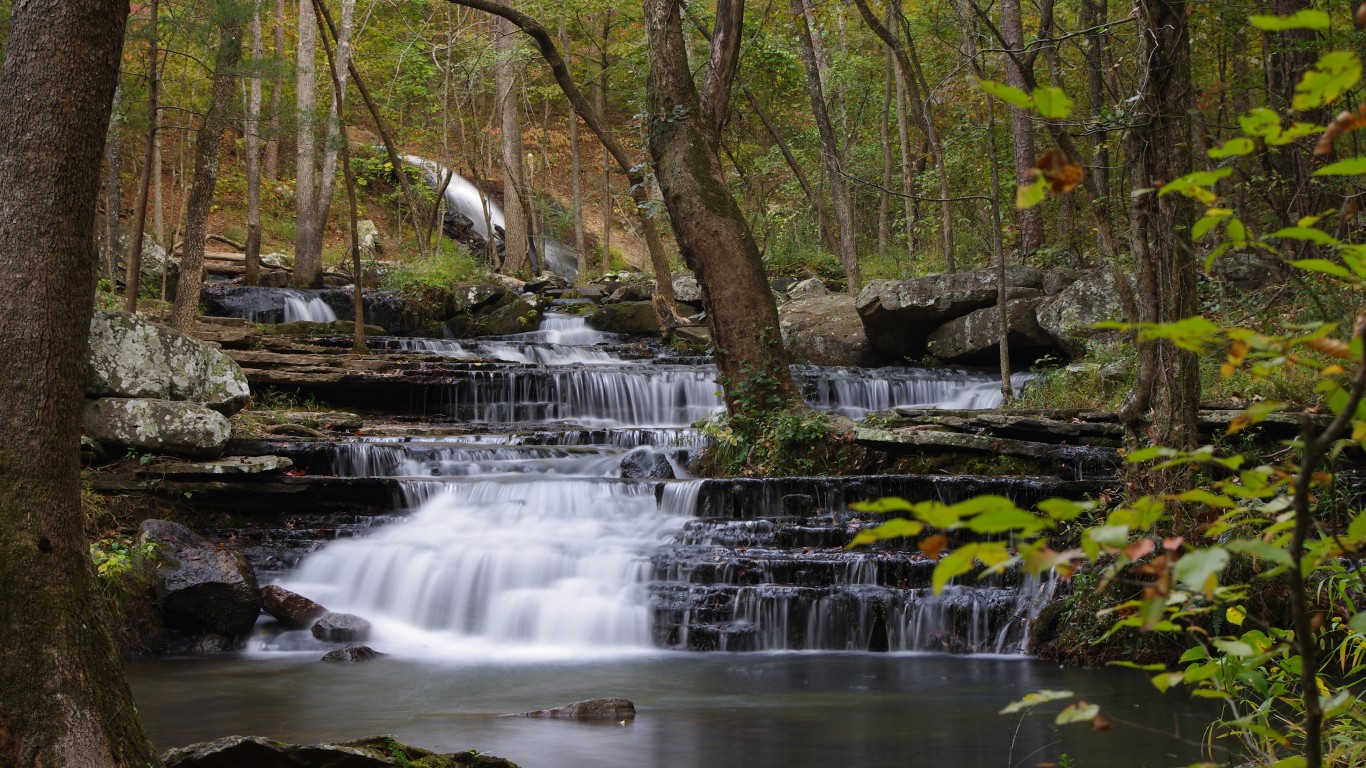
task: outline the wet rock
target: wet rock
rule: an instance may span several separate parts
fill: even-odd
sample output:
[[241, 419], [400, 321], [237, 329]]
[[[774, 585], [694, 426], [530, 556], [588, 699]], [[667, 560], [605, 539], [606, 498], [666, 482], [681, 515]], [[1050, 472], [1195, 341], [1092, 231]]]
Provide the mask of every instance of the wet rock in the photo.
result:
[[291, 272], [284, 270], [273, 269], [263, 271], [260, 276], [259, 283], [261, 287], [273, 288], [277, 289], [287, 287], [291, 278]]
[[[268, 332], [275, 335], [305, 337], [309, 336], [340, 335], [351, 336], [354, 332], [355, 325], [353, 320], [337, 320], [328, 322], [295, 321], [277, 324], [271, 327]], [[367, 336], [388, 335], [386, 329], [380, 325], [364, 325], [364, 331]]]
[[448, 754], [438, 754], [399, 743], [390, 737], [376, 737], [337, 744], [295, 745], [262, 737], [246, 736], [232, 736], [171, 750], [162, 755], [162, 761], [169, 768], [324, 768], [390, 768], [403, 764], [428, 768], [518, 768], [515, 764], [504, 759], [472, 751]]
[[200, 302], [205, 314], [209, 316], [242, 318], [262, 323], [278, 323], [284, 321], [284, 300], [281, 288], [261, 286], [239, 286], [207, 285], [201, 290]]
[[261, 605], [253, 572], [243, 556], [237, 551], [214, 545], [180, 524], [163, 520], [146, 520], [139, 528], [139, 542], [158, 544], [156, 562], [152, 565], [158, 604], [168, 627], [195, 634], [214, 634], [234, 639], [249, 632], [259, 616]]
[[524, 290], [531, 293], [544, 294], [569, 290], [573, 286], [570, 282], [561, 276], [550, 274], [544, 274], [524, 284]]
[[621, 721], [634, 719], [636, 714], [634, 704], [628, 699], [620, 697], [610, 697], [585, 700], [550, 709], [523, 713], [523, 717], [539, 717]]
[[1046, 299], [1037, 310], [1038, 325], [1052, 336], [1065, 354], [1073, 358], [1084, 356], [1090, 344], [1114, 336], [1114, 332], [1091, 328], [1095, 323], [1123, 319], [1123, 308], [1120, 302], [1113, 275], [1106, 271], [1096, 270], [1083, 275], [1056, 295]]
[[[994, 268], [955, 274], [935, 274], [912, 280], [877, 280], [867, 283], [854, 302], [861, 317], [871, 344], [880, 351], [896, 358], [917, 357], [923, 354], [929, 334], [941, 324], [997, 303], [997, 282]], [[1039, 270], [1026, 267], [1011, 267], [1006, 270], [1007, 300], [1040, 297], [1043, 275]]]
[[694, 275], [687, 273], [681, 273], [670, 276], [676, 301], [687, 304], [694, 305], [699, 309], [703, 302], [701, 287]]
[[820, 283], [820, 292], [811, 287], [801, 296], [779, 306], [780, 327], [793, 362], [814, 365], [872, 367], [886, 362], [886, 358], [870, 345], [863, 323], [849, 294], [830, 294]]
[[660, 332], [658, 318], [651, 301], [632, 301], [605, 305], [597, 312], [587, 318], [588, 325], [601, 331], [630, 335], [654, 335]]
[[223, 635], [213, 634], [206, 634], [195, 637], [190, 643], [187, 649], [187, 654], [198, 656], [208, 656], [215, 655], [233, 650], [235, 646], [233, 639]]
[[329, 613], [325, 607], [303, 596], [276, 585], [269, 585], [260, 589], [259, 593], [264, 611], [287, 629], [308, 629], [321, 617]]
[[119, 311], [96, 310], [92, 317], [90, 327], [89, 375], [86, 394], [93, 397], [145, 398], [199, 403], [229, 415], [241, 409], [247, 402], [250, 392], [246, 377], [238, 365], [218, 348], [137, 315]]
[[221, 475], [245, 475], [278, 472], [291, 468], [293, 464], [289, 458], [278, 456], [234, 456], [218, 460], [199, 462], [171, 461], [158, 461], [136, 468], [137, 474], [167, 477], [176, 476]]
[[[362, 293], [363, 320], [367, 327], [367, 332], [376, 335], [386, 334], [397, 335], [411, 330], [405, 323], [406, 300], [399, 293], [392, 291], [366, 290]], [[350, 287], [320, 291], [318, 295], [336, 314], [346, 326], [351, 326], [354, 321], [354, 290]], [[352, 333], [349, 327], [338, 332], [345, 334]], [[379, 330], [371, 331], [372, 327]]]
[[104, 444], [145, 451], [201, 458], [214, 458], [221, 455], [231, 435], [230, 423], [222, 414], [193, 403], [153, 399], [104, 398], [87, 402], [83, 417], [83, 424], [86, 434]]
[[710, 353], [711, 345], [711, 339], [709, 330], [701, 326], [684, 326], [673, 330], [671, 341], [672, 347], [679, 355], [705, 355]]
[[447, 330], [456, 338], [509, 335], [539, 330], [544, 313], [552, 300], [548, 297], [533, 295], [523, 295], [490, 311], [472, 315], [454, 317], [446, 323]]
[[388, 655], [376, 651], [367, 646], [359, 645], [331, 651], [322, 657], [321, 661], [337, 663], [358, 663], [375, 659]]
[[828, 295], [830, 292], [824, 283], [818, 278], [808, 278], [792, 286], [786, 293], [787, 297], [791, 299], [799, 299], [819, 297]]
[[802, 517], [813, 514], [820, 508], [815, 497], [807, 494], [786, 494], [781, 499], [783, 515]]
[[312, 625], [311, 632], [314, 637], [320, 640], [331, 642], [363, 642], [368, 639], [371, 629], [371, 624], [367, 620], [351, 614], [328, 612], [321, 617]]
[[646, 302], [650, 301], [655, 291], [655, 285], [653, 281], [647, 282], [632, 282], [624, 284], [614, 290], [602, 303], [607, 304], [614, 304], [626, 302]]
[[671, 479], [675, 477], [673, 469], [665, 455], [646, 448], [641, 448], [628, 453], [622, 460], [620, 466], [620, 477], [630, 479], [644, 478]]
[[[949, 321], [934, 331], [928, 338], [927, 351], [941, 360], [960, 363], [991, 365], [998, 363], [1000, 335], [999, 308], [992, 306]], [[1009, 332], [1008, 341], [1013, 365], [1028, 364], [1056, 351], [1053, 337], [1039, 326], [1036, 316], [1036, 311], [1043, 298], [1011, 300], [1005, 304]]]

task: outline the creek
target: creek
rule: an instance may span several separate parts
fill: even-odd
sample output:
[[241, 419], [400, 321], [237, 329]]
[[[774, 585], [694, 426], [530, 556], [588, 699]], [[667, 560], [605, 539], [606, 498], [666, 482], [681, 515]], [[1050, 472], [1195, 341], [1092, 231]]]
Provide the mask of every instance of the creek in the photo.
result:
[[[955, 501], [986, 492], [1008, 494], [1024, 505], [1052, 495], [1081, 496], [1095, 485], [1054, 479], [927, 476], [697, 480], [682, 469], [699, 440], [689, 424], [720, 408], [713, 369], [704, 358], [627, 358], [616, 351], [619, 340], [591, 330], [578, 318], [551, 312], [538, 332], [470, 341], [382, 339], [375, 343], [418, 354], [497, 362], [451, 386], [430, 408], [440, 415], [416, 435], [376, 424], [370, 435], [333, 443], [327, 471], [339, 477], [388, 479], [394, 484], [394, 507], [361, 520], [354, 536], [311, 544], [302, 558], [256, 562], [261, 578], [374, 623], [369, 645], [389, 656], [362, 664], [322, 664], [317, 659], [332, 646], [263, 618], [243, 652], [212, 658], [174, 658], [128, 667], [143, 720], [163, 748], [243, 732], [307, 743], [385, 733], [430, 749], [484, 749], [528, 768], [588, 766], [770, 766], [1039, 765], [1070, 757], [1076, 765], [1157, 766], [1193, 763], [1208, 715], [1177, 695], [1159, 696], [1141, 674], [1126, 670], [1060, 670], [1027, 657], [1028, 623], [1052, 593], [1054, 581], [1013, 576], [954, 584], [938, 597], [928, 588], [933, 562], [900, 548], [845, 551], [848, 538], [871, 521], [848, 508], [852, 501], [888, 496]], [[904, 368], [870, 370], [801, 368], [796, 371], [812, 404], [850, 417], [897, 406], [993, 407], [997, 378], [971, 372]], [[1013, 698], [1042, 689], [1071, 689], [1114, 715], [1110, 734], [1051, 725], [1060, 703], [1020, 719], [995, 714]], [[641, 712], [633, 724], [605, 725], [499, 717], [599, 696], [628, 696]]]

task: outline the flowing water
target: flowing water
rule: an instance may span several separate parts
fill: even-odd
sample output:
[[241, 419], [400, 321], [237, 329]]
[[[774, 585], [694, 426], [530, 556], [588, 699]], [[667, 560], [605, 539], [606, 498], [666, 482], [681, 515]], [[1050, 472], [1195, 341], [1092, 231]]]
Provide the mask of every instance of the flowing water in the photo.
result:
[[[317, 663], [330, 646], [264, 619], [245, 651], [229, 658], [164, 661], [130, 668], [142, 712], [159, 744], [175, 745], [241, 731], [310, 742], [386, 731], [432, 749], [485, 749], [526, 766], [747, 766], [1038, 765], [1068, 754], [1080, 765], [1139, 766], [1192, 762], [1198, 748], [1128, 727], [1108, 741], [1080, 732], [1055, 733], [1050, 717], [1032, 716], [1018, 723], [993, 714], [1010, 700], [1038, 688], [1072, 687], [1090, 699], [1113, 700], [1117, 715], [1199, 742], [1200, 715], [1151, 691], [1141, 674], [1059, 671], [1024, 657], [1027, 623], [1055, 586], [1050, 578], [958, 583], [936, 597], [929, 588], [930, 560], [894, 549], [845, 551], [842, 544], [865, 523], [847, 504], [883, 495], [954, 500], [985, 492], [1008, 493], [1026, 505], [1058, 490], [1046, 480], [912, 477], [696, 480], [682, 469], [698, 441], [689, 424], [721, 408], [712, 367], [700, 360], [623, 358], [613, 350], [619, 340], [587, 328], [581, 319], [551, 313], [537, 332], [471, 341], [390, 340], [391, 349], [505, 361], [453, 388], [447, 405], [472, 423], [490, 422], [487, 433], [415, 438], [357, 438], [333, 445], [334, 474], [395, 479], [396, 508], [362, 537], [325, 543], [280, 580], [284, 587], [374, 623], [369, 645], [391, 656], [356, 666]], [[990, 407], [997, 396], [995, 378], [958, 371], [800, 368], [796, 372], [813, 406], [852, 416], [896, 406]], [[604, 726], [495, 717], [607, 694], [628, 696], [642, 709], [634, 724]]]

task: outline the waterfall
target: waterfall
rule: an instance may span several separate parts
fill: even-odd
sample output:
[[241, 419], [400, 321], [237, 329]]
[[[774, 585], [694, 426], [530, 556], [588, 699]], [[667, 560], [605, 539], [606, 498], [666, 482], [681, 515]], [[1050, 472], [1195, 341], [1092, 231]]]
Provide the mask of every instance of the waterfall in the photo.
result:
[[282, 289], [281, 293], [284, 300], [284, 322], [306, 321], [311, 322], [329, 322], [339, 320], [338, 316], [328, 304], [315, 292], [308, 292], [292, 289]]

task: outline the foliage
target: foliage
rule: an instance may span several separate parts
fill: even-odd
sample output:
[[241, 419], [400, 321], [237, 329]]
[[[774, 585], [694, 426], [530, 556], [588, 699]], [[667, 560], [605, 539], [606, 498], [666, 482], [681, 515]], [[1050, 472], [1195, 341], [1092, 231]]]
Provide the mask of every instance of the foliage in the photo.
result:
[[456, 283], [487, 281], [490, 277], [488, 270], [464, 245], [444, 241], [436, 252], [427, 257], [405, 262], [390, 270], [383, 278], [384, 288], [399, 291], [413, 291], [431, 288], [447, 288]]

